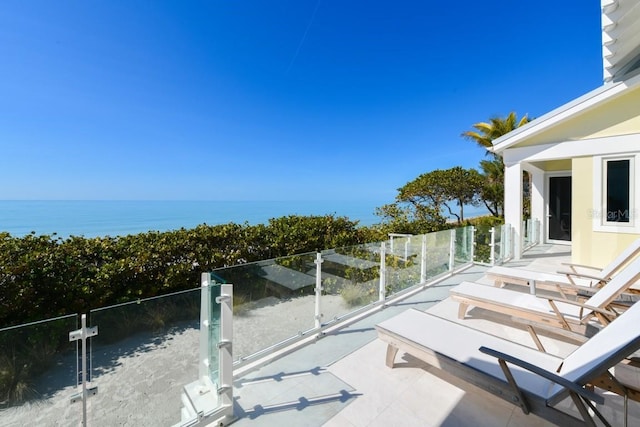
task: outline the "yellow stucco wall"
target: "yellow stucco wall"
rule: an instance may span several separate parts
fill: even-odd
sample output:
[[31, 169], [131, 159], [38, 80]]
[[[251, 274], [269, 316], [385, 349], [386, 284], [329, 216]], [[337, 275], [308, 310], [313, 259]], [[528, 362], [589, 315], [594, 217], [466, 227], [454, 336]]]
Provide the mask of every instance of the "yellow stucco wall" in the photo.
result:
[[584, 157], [572, 159], [572, 224], [571, 228], [572, 232], [572, 262], [589, 265], [600, 264], [593, 261], [593, 255], [590, 250], [591, 234], [585, 230], [591, 231], [592, 227], [591, 222], [591, 212], [593, 204], [592, 188], [593, 172], [593, 162], [592, 157]]
[[593, 231], [593, 225], [592, 216], [594, 199], [593, 198], [593, 157], [582, 157], [572, 159], [572, 262], [580, 264], [602, 267], [606, 265], [635, 240], [640, 236], [636, 234], [603, 232]]
[[571, 170], [571, 159], [567, 159], [565, 160], [553, 160], [551, 161], [537, 162], [533, 165], [544, 171], [549, 172], [566, 171]]
[[519, 147], [545, 143], [601, 137], [636, 133], [640, 133], [640, 86], [618, 97], [581, 114], [577, 117], [567, 120], [518, 144]]
[[[600, 267], [607, 264], [636, 239], [640, 237], [640, 234], [605, 231], [594, 231], [593, 212], [603, 208], [594, 206], [594, 191], [601, 191], [601, 183], [594, 183], [594, 158], [589, 156], [569, 159], [561, 159], [533, 164], [540, 169], [549, 172], [571, 168], [572, 184], [572, 262]], [[578, 116], [556, 123], [549, 128], [516, 144], [515, 148], [540, 144], [634, 134], [640, 134], [640, 85], [589, 109], [581, 111]], [[640, 161], [636, 161], [634, 174], [640, 177]], [[602, 155], [607, 155], [607, 145], [602, 146]], [[636, 200], [634, 211], [638, 211], [640, 201]], [[640, 153], [640, 144], [636, 151]]]

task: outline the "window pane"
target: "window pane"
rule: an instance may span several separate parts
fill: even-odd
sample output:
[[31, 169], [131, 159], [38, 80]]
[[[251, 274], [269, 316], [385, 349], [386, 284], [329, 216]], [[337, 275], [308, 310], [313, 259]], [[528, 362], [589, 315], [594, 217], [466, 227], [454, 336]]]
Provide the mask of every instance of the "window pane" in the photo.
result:
[[630, 160], [607, 161], [607, 222], [630, 222]]

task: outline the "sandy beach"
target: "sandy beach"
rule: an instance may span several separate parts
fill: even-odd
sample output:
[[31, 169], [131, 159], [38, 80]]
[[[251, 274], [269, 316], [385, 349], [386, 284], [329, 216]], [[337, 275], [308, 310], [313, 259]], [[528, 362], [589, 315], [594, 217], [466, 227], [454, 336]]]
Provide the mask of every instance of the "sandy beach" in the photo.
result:
[[[98, 394], [88, 399], [88, 415], [91, 426], [171, 426], [180, 422], [181, 393], [184, 386], [196, 380], [198, 375], [199, 322], [195, 320], [169, 326], [157, 333], [141, 333], [110, 345], [94, 348], [92, 356], [92, 385], [98, 386]], [[252, 303], [247, 307], [239, 307], [234, 318], [234, 359], [244, 356], [313, 327], [315, 300], [313, 295], [286, 300], [268, 298]], [[36, 383], [37, 390], [48, 390], [47, 397], [0, 411], [0, 426], [22, 427], [26, 425], [49, 426], [66, 426], [79, 425], [82, 418], [82, 403], [70, 403], [70, 397], [79, 390], [72, 384], [76, 367], [75, 355], [71, 354], [60, 358], [54, 368], [44, 374]], [[340, 296], [325, 295], [322, 300], [323, 322], [350, 311]]]

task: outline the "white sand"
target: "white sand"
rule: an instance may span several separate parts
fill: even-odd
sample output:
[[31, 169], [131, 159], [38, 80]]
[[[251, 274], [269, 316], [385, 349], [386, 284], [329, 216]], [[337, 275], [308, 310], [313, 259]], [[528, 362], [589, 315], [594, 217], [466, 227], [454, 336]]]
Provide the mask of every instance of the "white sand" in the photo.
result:
[[[198, 375], [199, 329], [192, 324], [182, 324], [158, 334], [143, 333], [97, 350], [93, 354], [93, 385], [98, 386], [98, 395], [88, 398], [88, 413], [90, 426], [169, 426], [180, 422], [181, 394], [183, 386], [196, 380]], [[268, 298], [239, 309], [234, 317], [234, 359], [246, 355], [314, 327], [315, 296], [306, 296], [284, 301], [273, 298]], [[70, 404], [70, 397], [79, 390], [74, 386], [70, 385], [53, 390], [49, 398], [0, 411], [0, 426], [62, 426], [79, 425], [82, 418], [82, 403]], [[76, 364], [74, 354], [60, 360], [56, 367], [43, 376], [42, 382], [46, 384], [68, 384], [73, 381]], [[340, 296], [322, 296], [323, 323], [350, 311]]]

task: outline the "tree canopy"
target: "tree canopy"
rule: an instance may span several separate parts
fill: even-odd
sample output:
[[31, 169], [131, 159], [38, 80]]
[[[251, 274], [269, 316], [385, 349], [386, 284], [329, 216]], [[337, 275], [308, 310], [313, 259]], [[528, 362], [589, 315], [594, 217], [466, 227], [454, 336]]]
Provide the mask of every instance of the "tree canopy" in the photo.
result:
[[477, 206], [480, 202], [483, 180], [482, 176], [474, 169], [467, 169], [457, 166], [446, 170], [435, 170], [424, 174], [400, 188], [397, 200], [403, 202], [409, 202], [415, 206], [426, 203], [438, 210], [445, 208], [449, 215], [456, 217], [459, 224], [464, 220], [464, 205], [471, 205]]
[[446, 221], [445, 212], [456, 218], [458, 223], [464, 222], [464, 205], [471, 205], [478, 206], [481, 202], [482, 187], [485, 180], [476, 169], [465, 169], [458, 166], [450, 169], [432, 171], [423, 174], [399, 188], [395, 203], [383, 206], [375, 211], [377, 215], [383, 217], [383, 225], [395, 232], [418, 234], [437, 230], [442, 228]]

